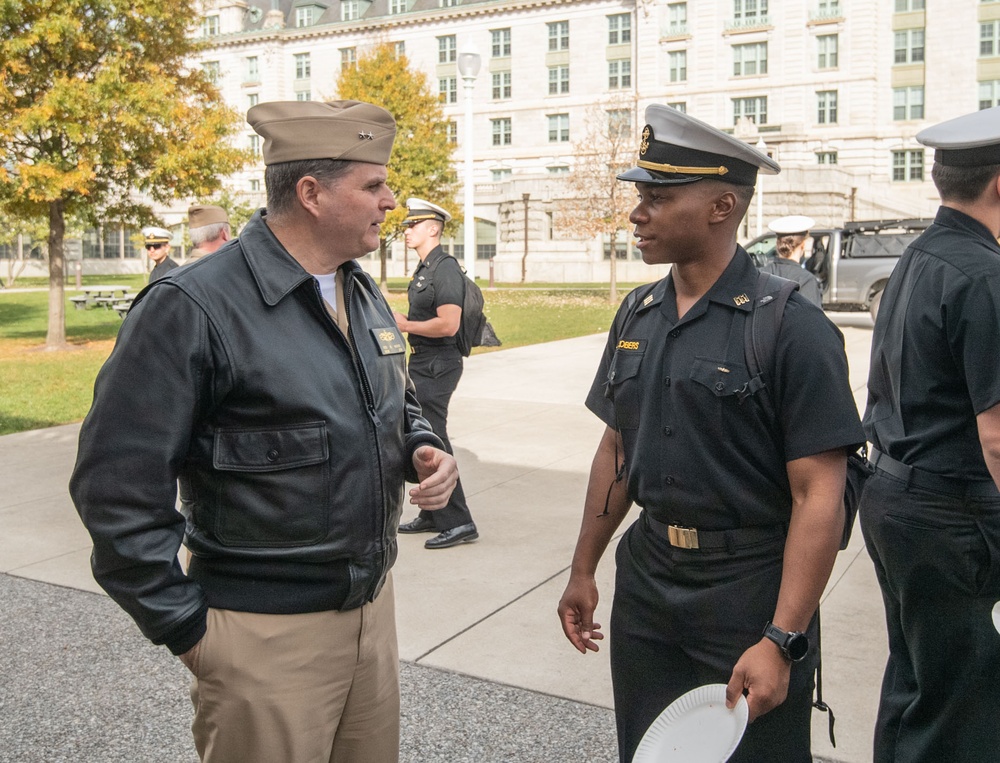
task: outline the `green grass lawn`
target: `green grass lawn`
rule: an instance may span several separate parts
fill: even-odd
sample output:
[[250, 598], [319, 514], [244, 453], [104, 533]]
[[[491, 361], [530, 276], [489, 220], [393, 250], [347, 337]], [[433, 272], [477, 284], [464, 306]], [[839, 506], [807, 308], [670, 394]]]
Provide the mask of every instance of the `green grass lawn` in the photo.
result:
[[[116, 312], [100, 308], [77, 310], [66, 300], [66, 333], [73, 350], [53, 352], [44, 350], [47, 321], [48, 292], [0, 291], [0, 422], [0, 435], [82, 420], [89, 408], [95, 376], [110, 352], [121, 322]], [[486, 314], [504, 345], [498, 350], [608, 331], [617, 306], [609, 303], [606, 285], [571, 285], [507, 284], [489, 290], [483, 281]], [[403, 313], [406, 309], [405, 279], [390, 279], [390, 304]], [[144, 282], [143, 276], [102, 276], [85, 278], [85, 283], [127, 283], [139, 288]], [[619, 287], [619, 297], [623, 297], [633, 285]], [[75, 293], [68, 287], [67, 298]], [[474, 353], [493, 351], [481, 348]]]

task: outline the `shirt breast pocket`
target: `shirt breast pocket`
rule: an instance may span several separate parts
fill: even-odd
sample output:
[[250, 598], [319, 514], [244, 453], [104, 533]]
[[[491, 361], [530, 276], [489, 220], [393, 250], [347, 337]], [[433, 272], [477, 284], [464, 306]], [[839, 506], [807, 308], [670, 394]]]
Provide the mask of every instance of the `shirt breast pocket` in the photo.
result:
[[737, 425], [740, 418], [749, 414], [743, 403], [749, 380], [749, 372], [743, 363], [714, 360], [710, 358], [699, 357], [694, 360], [690, 375], [694, 390], [702, 390], [702, 394], [698, 396], [700, 413], [700, 425], [708, 437], [723, 437], [730, 428]]
[[607, 395], [614, 402], [616, 422], [618, 429], [637, 429], [639, 424], [642, 397], [640, 382], [640, 372], [644, 355], [643, 351], [625, 351], [617, 350], [613, 358], [608, 373]]

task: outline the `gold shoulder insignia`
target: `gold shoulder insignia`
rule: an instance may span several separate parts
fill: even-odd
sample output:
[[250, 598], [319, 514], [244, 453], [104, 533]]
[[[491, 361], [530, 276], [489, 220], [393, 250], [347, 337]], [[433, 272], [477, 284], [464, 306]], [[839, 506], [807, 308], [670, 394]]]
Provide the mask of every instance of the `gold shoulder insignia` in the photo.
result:
[[741, 294], [733, 298], [734, 303], [738, 306], [742, 306], [750, 301], [746, 294]]

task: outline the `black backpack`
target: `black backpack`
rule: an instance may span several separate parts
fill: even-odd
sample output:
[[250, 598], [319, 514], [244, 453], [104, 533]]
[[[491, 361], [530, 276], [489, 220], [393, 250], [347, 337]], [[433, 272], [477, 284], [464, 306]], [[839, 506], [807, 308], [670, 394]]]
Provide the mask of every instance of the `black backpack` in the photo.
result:
[[[485, 303], [483, 293], [477, 284], [467, 276], [465, 269], [459, 265], [464, 281], [464, 292], [460, 327], [455, 335], [456, 345], [461, 354], [466, 357], [470, 355], [472, 348], [480, 346], [496, 347], [502, 344], [485, 315], [484, 310]], [[435, 270], [442, 260], [438, 260], [430, 270]]]

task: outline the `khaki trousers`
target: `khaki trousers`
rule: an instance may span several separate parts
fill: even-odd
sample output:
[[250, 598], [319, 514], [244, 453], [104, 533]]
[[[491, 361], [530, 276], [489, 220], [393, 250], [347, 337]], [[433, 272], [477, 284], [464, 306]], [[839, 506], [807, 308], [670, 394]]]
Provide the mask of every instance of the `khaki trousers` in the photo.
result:
[[358, 609], [289, 615], [273, 615], [210, 609], [206, 635], [199, 644], [191, 690], [195, 713], [192, 729], [197, 749], [204, 763], [397, 763], [399, 755], [399, 666], [391, 574], [377, 600]]

